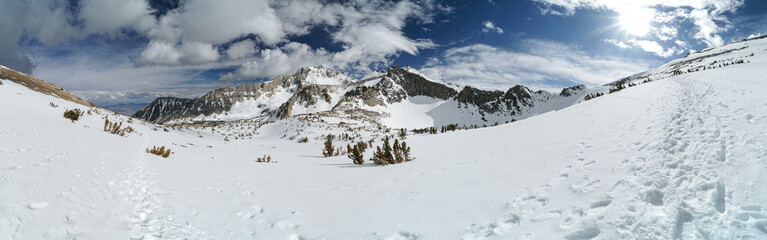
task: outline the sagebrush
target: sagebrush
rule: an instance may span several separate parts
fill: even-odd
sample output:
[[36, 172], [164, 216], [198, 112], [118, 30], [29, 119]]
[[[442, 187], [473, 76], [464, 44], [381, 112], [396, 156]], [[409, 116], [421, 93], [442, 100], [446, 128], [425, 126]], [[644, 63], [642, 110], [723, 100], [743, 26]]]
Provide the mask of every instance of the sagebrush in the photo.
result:
[[83, 111], [79, 109], [75, 108], [76, 109], [69, 109], [64, 112], [63, 117], [69, 119], [73, 122], [77, 121], [83, 114]]
[[154, 145], [152, 149], [147, 148], [145, 152], [150, 153], [165, 158], [169, 157], [171, 153], [172, 153], [170, 148], [166, 149], [165, 146], [158, 147]]

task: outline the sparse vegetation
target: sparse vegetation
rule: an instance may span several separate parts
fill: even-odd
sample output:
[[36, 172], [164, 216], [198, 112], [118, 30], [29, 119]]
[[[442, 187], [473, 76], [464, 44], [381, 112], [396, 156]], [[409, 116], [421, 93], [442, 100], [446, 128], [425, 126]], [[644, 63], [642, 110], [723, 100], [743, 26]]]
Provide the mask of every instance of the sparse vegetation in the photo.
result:
[[256, 161], [256, 162], [261, 163], [270, 163], [272, 162], [271, 158], [272, 159], [270, 155], [265, 155], [262, 157], [258, 157]]
[[382, 146], [378, 146], [373, 156], [370, 160], [374, 162], [375, 164], [384, 166], [387, 165], [394, 164], [411, 161], [416, 159], [410, 156], [410, 149], [404, 141], [400, 142], [396, 138], [392, 147], [389, 142], [389, 137], [385, 137], [383, 140]]
[[599, 93], [595, 93], [589, 94], [584, 97], [584, 101], [588, 101], [595, 98], [600, 97], [604, 95], [604, 93], [598, 92]]
[[67, 110], [64, 112], [63, 117], [69, 119], [73, 122], [77, 121], [83, 114], [83, 111], [79, 110], [81, 109], [74, 108], [76, 109]]
[[622, 86], [624, 85], [619, 84], [618, 85], [609, 89], [609, 93], [612, 93], [620, 91], [626, 88], [626, 87]]
[[334, 156], [335, 150], [335, 149], [332, 142], [334, 138], [333, 135], [329, 135], [326, 137], [326, 141], [324, 143], [324, 147], [322, 151], [323, 156], [326, 157]]
[[125, 136], [126, 133], [130, 133], [134, 131], [130, 126], [123, 128], [122, 126], [122, 122], [116, 123], [118, 122], [111, 122], [107, 119], [105, 119], [104, 127], [104, 131], [109, 133], [121, 136]]
[[308, 137], [301, 137], [303, 138], [299, 138], [298, 141], [300, 143], [307, 143], [309, 141]]
[[54, 108], [58, 108], [58, 105], [53, 103], [54, 102], [50, 102], [49, 105], [49, 106]]
[[165, 158], [169, 157], [172, 152], [171, 153], [171, 149], [166, 149], [165, 146], [158, 147], [154, 145], [152, 149], [147, 148], [145, 152], [150, 153]]
[[414, 133], [419, 134], [423, 134], [427, 133], [432, 134], [436, 134], [438, 132], [436, 128], [434, 127], [427, 127], [429, 128], [416, 129], [410, 130]]
[[367, 147], [365, 143], [360, 141], [352, 147], [351, 145], [347, 145], [347, 157], [348, 157], [353, 160], [354, 165], [355, 164], [362, 164], [364, 163], [363, 154]]
[[446, 126], [444, 126], [442, 127], [441, 132], [443, 133], [449, 131], [456, 131], [454, 130], [458, 129], [458, 125], [456, 124], [450, 124]]

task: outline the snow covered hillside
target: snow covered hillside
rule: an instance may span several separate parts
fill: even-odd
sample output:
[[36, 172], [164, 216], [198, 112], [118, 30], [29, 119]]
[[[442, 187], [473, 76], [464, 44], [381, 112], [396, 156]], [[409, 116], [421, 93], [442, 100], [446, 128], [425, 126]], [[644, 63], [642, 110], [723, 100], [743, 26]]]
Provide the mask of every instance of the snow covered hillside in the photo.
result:
[[[290, 124], [266, 124], [254, 130], [251, 125], [176, 126], [172, 128], [134, 119], [37, 92], [7, 79], [0, 82], [0, 239], [457, 239], [767, 239], [767, 100], [767, 39], [732, 44], [689, 56], [600, 90], [613, 92], [560, 110], [493, 127], [434, 134], [409, 134], [406, 139], [415, 161], [380, 168], [366, 160], [373, 154], [367, 151], [364, 165], [355, 165], [345, 156], [321, 158], [322, 140], [309, 139], [307, 144], [281, 137], [287, 131], [310, 131], [305, 129], [290, 129]], [[343, 130], [328, 125], [359, 126], [339, 119], [313, 124], [310, 130], [339, 135]], [[105, 119], [135, 130], [122, 136], [104, 132]], [[173, 152], [167, 159], [146, 153], [145, 149], [163, 145]], [[66, 109], [80, 108], [87, 113], [74, 122], [61, 116]], [[224, 132], [257, 133], [235, 139]], [[266, 154], [272, 157], [270, 163], [255, 161]], [[435, 104], [427, 98], [411, 98], [423, 104]], [[359, 134], [358, 138], [366, 140], [381, 136]], [[641, 77], [656, 73], [651, 82]], [[338, 147], [350, 143], [336, 139]]]

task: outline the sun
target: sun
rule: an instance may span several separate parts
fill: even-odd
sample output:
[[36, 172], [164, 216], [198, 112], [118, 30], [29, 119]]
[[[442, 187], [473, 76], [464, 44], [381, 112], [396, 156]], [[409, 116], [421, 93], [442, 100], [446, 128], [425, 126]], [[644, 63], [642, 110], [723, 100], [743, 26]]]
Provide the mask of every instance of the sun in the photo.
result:
[[652, 9], [644, 8], [636, 8], [634, 9], [630, 9], [619, 12], [619, 22], [620, 26], [630, 34], [638, 36], [642, 36], [648, 33], [651, 27], [650, 24], [654, 17], [654, 12]]

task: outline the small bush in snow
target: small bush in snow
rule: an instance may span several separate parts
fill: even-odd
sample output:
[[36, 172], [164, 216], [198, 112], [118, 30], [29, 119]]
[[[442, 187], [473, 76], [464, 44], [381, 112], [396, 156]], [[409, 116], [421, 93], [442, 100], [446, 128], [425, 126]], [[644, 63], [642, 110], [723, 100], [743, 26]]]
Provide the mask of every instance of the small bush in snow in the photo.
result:
[[322, 151], [323, 156], [326, 157], [334, 156], [335, 150], [335, 149], [332, 142], [333, 140], [333, 136], [329, 134], [325, 142], [324, 143], [324, 147]]
[[599, 92], [597, 93], [589, 94], [584, 97], [584, 101], [588, 101], [595, 98], [600, 97], [604, 95], [604, 93]]
[[118, 123], [114, 122], [111, 122], [107, 119], [105, 119], [104, 130], [106, 132], [117, 135], [121, 136], [125, 136], [126, 133], [130, 133], [134, 131], [130, 126], [123, 128], [122, 126], [122, 122]]
[[395, 139], [393, 147], [390, 145], [388, 136], [383, 139], [382, 146], [377, 147], [375, 152], [371, 161], [378, 165], [384, 165], [394, 164], [411, 161], [416, 159], [410, 156], [410, 149], [404, 141], [400, 143], [397, 138]]
[[152, 150], [148, 148], [147, 147], [146, 152], [149, 153], [166, 158], [171, 154], [171, 149], [165, 149], [164, 145], [158, 148], [157, 146], [153, 146]]
[[269, 155], [264, 155], [263, 157], [259, 157], [256, 162], [263, 163], [271, 163], [271, 156]]
[[411, 148], [406, 145], [405, 141], [400, 142], [396, 139], [395, 139], [393, 147], [393, 152], [395, 163], [400, 163], [414, 160], [414, 158], [410, 157], [410, 149]]
[[363, 155], [368, 145], [361, 141], [357, 143], [352, 147], [351, 145], [347, 145], [347, 157], [348, 157], [353, 160], [353, 163], [358, 164], [363, 164], [364, 162]]
[[622, 86], [624, 85], [619, 84], [618, 85], [612, 88], [610, 88], [609, 93], [612, 93], [620, 91], [626, 88], [626, 87]]
[[83, 115], [83, 112], [79, 109], [75, 108], [77, 109], [66, 110], [63, 115], [63, 117], [69, 119], [73, 122], [77, 121], [79, 118], [79, 117]]
[[432, 134], [436, 134], [438, 132], [436, 128], [432, 127], [427, 127], [429, 128], [416, 129], [410, 130], [414, 133], [419, 134], [423, 134], [427, 133]]
[[301, 137], [303, 138], [299, 138], [298, 141], [300, 143], [307, 143], [309, 141], [308, 137]]

